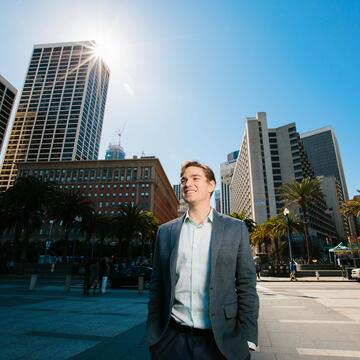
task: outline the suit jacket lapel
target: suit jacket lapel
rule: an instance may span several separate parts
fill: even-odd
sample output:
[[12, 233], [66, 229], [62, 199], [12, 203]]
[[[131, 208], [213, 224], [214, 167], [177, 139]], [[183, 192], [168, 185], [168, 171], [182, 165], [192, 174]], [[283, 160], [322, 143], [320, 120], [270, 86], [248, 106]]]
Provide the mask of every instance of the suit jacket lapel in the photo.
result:
[[171, 284], [173, 290], [175, 286], [176, 265], [178, 250], [180, 234], [182, 225], [184, 220], [185, 214], [176, 220], [172, 225], [170, 232], [170, 270]]
[[211, 237], [210, 252], [211, 261], [210, 266], [211, 271], [210, 278], [210, 283], [214, 282], [213, 281], [213, 278], [215, 274], [216, 261], [218, 256], [219, 250], [221, 246], [223, 241], [224, 229], [224, 224], [223, 220], [219, 214], [214, 210], [213, 211], [213, 220]]

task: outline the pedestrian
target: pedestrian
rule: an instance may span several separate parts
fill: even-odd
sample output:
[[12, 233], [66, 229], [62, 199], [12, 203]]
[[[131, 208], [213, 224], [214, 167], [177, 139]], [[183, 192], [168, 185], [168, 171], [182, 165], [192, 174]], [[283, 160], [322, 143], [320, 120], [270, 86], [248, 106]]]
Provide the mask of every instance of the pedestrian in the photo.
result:
[[261, 265], [258, 261], [256, 264], [256, 273], [258, 280], [261, 280], [260, 274], [261, 272]]
[[181, 171], [181, 188], [183, 197], [190, 209], [182, 216], [159, 227], [156, 240], [151, 285], [149, 297], [146, 340], [150, 347], [150, 359], [163, 360], [167, 359], [176, 360], [200, 359], [213, 360], [223, 359], [236, 360], [250, 359], [250, 350], [255, 350], [258, 339], [258, 328], [257, 324], [259, 305], [256, 289], [256, 272], [250, 249], [248, 232], [244, 222], [218, 213], [210, 205], [210, 199], [216, 184], [214, 173], [208, 166], [193, 161], [183, 164]]
[[297, 269], [296, 264], [292, 259], [289, 266], [290, 272], [290, 281], [297, 281], [296, 273]]
[[108, 261], [105, 257], [101, 259], [100, 266], [100, 272], [99, 272], [101, 288], [100, 289], [100, 293], [103, 294], [106, 292], [107, 283], [110, 270], [109, 262]]
[[83, 295], [87, 296], [88, 294], [89, 296], [90, 280], [90, 261], [88, 258], [85, 262], [84, 267], [84, 274], [83, 291]]
[[99, 263], [98, 259], [94, 259], [91, 261], [90, 270], [90, 278], [89, 282], [90, 286], [89, 288], [90, 292], [92, 288], [93, 291], [93, 295], [96, 295], [96, 292], [97, 286], [99, 282]]

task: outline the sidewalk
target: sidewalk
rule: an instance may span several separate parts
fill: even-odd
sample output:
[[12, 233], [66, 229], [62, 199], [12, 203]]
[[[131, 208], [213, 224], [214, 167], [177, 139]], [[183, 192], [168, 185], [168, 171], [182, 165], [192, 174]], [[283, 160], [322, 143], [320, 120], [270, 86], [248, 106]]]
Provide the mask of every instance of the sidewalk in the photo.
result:
[[[340, 276], [320, 276], [318, 281], [317, 278], [313, 276], [308, 276], [310, 277], [299, 277], [297, 278], [298, 282], [356, 282], [356, 280], [349, 280]], [[266, 282], [290, 282], [289, 277], [272, 277], [268, 276], [270, 277], [261, 277], [261, 281]]]
[[[81, 288], [72, 288], [71, 293], [64, 293], [63, 286], [51, 284], [41, 284], [33, 291], [28, 290], [29, 281], [8, 281], [0, 280], [0, 360], [93, 360], [97, 359], [118, 360], [149, 360], [148, 351], [144, 341], [148, 294], [139, 295], [135, 289], [112, 290], [104, 295], [83, 297]], [[296, 360], [300, 359], [313, 360], [360, 358], [360, 340], [358, 333], [360, 322], [360, 284], [340, 278], [323, 278], [321, 282], [313, 278], [302, 278], [297, 282], [289, 282], [289, 278], [267, 278], [257, 283], [260, 299], [259, 340], [260, 352], [252, 353], [252, 360]], [[323, 356], [328, 351], [339, 356]], [[320, 356], [316, 356], [317, 352], [322, 352]]]
[[0, 360], [29, 359], [46, 360], [81, 359], [95, 360], [103, 358], [109, 360], [121, 359], [128, 360], [149, 359], [144, 341], [148, 294], [139, 295], [136, 290], [113, 290], [104, 295], [100, 295], [84, 297], [80, 289], [74, 289], [69, 293], [64, 293], [62, 286], [48, 285], [40, 286], [35, 290], [31, 291], [27, 289], [28, 283], [5, 284], [0, 281], [0, 343], [1, 347]]

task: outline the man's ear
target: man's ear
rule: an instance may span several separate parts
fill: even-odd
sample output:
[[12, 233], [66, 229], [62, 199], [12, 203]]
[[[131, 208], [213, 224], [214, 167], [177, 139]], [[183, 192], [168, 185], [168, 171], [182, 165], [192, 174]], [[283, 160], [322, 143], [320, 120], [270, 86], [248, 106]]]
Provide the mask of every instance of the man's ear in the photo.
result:
[[211, 186], [210, 194], [211, 193], [215, 191], [215, 187], [216, 185], [215, 181], [211, 180], [210, 182], [209, 180], [209, 183]]

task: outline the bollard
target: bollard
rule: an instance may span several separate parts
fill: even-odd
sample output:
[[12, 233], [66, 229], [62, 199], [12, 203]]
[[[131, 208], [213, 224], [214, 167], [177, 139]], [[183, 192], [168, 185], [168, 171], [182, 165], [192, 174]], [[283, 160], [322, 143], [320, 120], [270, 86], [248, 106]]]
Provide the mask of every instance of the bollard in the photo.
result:
[[71, 275], [66, 275], [65, 282], [64, 290], [65, 292], [69, 292], [70, 291], [71, 283]]
[[139, 276], [138, 279], [138, 292], [139, 294], [143, 294], [144, 286], [144, 278], [143, 276]]
[[319, 282], [320, 275], [319, 271], [317, 271], [315, 272], [316, 278]]
[[38, 275], [36, 274], [32, 274], [31, 277], [30, 283], [29, 290], [34, 290], [36, 286]]

